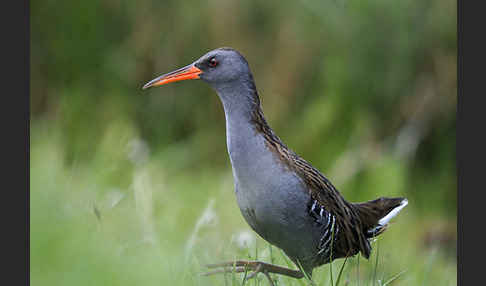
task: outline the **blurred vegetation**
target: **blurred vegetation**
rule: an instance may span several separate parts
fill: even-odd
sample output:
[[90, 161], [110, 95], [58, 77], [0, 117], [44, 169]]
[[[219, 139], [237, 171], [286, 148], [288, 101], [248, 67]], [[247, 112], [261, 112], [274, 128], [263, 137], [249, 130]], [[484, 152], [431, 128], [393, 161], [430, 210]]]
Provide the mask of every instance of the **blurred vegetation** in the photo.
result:
[[[154, 1], [104, 0], [69, 1], [31, 1], [31, 134], [30, 138], [31, 274], [32, 285], [206, 285], [233, 283], [230, 277], [202, 277], [196, 274], [205, 270], [202, 264], [229, 259], [255, 257], [255, 251], [263, 253], [270, 248], [259, 237], [249, 249], [237, 246], [238, 237], [249, 229], [240, 214], [234, 198], [230, 164], [226, 151], [224, 112], [216, 95], [201, 81], [178, 83], [143, 92], [141, 86], [158, 75], [188, 64], [209, 50], [223, 46], [230, 46], [242, 52], [250, 63], [268, 122], [286, 144], [324, 173], [349, 201], [364, 201], [380, 196], [407, 196], [409, 204], [379, 241], [380, 263], [376, 284], [406, 270], [392, 285], [456, 285], [456, 170], [455, 166], [456, 102], [456, 1], [420, 0], [387, 1], [380, 0], [290, 1]], [[373, 257], [360, 260], [361, 281], [375, 270]], [[345, 266], [349, 284], [357, 284], [357, 257]], [[316, 282], [328, 283], [329, 267], [325, 266], [316, 271]], [[272, 248], [278, 263], [285, 263], [277, 248]], [[282, 284], [300, 283], [281, 278]], [[242, 277], [236, 276], [238, 286]]]

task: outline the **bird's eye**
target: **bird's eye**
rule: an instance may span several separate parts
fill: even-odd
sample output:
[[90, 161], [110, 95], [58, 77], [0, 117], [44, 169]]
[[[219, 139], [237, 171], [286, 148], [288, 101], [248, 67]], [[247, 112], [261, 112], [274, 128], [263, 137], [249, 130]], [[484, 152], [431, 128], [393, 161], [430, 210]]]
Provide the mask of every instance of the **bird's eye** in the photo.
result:
[[209, 60], [209, 65], [212, 67], [216, 67], [218, 64], [218, 62], [214, 57]]

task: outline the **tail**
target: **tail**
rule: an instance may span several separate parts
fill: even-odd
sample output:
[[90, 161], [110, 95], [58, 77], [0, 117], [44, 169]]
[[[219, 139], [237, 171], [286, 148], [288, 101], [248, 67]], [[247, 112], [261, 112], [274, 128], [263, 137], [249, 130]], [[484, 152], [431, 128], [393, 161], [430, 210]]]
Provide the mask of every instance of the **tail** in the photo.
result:
[[386, 198], [382, 197], [377, 199], [361, 203], [357, 203], [353, 204], [357, 210], [362, 223], [364, 233], [366, 238], [371, 238], [376, 236], [382, 233], [386, 228], [389, 221], [394, 217], [408, 204], [408, 200], [405, 198]]

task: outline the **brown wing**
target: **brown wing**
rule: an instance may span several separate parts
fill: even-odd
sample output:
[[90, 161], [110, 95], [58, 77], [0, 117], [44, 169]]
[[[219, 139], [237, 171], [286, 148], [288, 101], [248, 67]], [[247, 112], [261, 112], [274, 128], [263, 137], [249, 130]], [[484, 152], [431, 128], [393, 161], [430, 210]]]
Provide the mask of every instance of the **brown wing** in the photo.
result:
[[280, 157], [282, 163], [301, 177], [308, 187], [311, 197], [315, 200], [328, 211], [335, 216], [337, 225], [340, 230], [337, 239], [336, 251], [334, 257], [337, 258], [356, 254], [359, 250], [368, 259], [371, 249], [370, 245], [364, 234], [362, 224], [356, 210], [353, 205], [347, 202], [330, 182], [318, 170], [287, 147], [273, 131], [268, 125], [264, 117], [258, 101], [256, 107], [252, 115], [256, 131], [263, 135], [270, 150]]
[[371, 249], [369, 242], [365, 235], [363, 226], [358, 213], [354, 205], [346, 201], [328, 179], [308, 162], [289, 150], [292, 154], [290, 157], [294, 166], [294, 171], [301, 177], [308, 187], [311, 197], [319, 202], [318, 203], [335, 216], [337, 225], [340, 230], [337, 239], [336, 251], [333, 257], [336, 258], [344, 257], [353, 255], [360, 251], [368, 259]]

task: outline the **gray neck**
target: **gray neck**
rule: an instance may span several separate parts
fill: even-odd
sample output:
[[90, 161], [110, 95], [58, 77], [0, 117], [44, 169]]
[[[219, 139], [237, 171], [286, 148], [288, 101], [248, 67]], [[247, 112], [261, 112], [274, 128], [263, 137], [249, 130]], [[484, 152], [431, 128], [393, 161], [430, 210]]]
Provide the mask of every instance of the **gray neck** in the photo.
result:
[[214, 87], [223, 104], [226, 119], [227, 147], [233, 170], [233, 173], [236, 181], [244, 181], [258, 175], [273, 162], [272, 155], [265, 143], [264, 136], [256, 130], [254, 122], [254, 113], [256, 109], [260, 108], [260, 103], [252, 80], [239, 80], [241, 81], [222, 84]]

